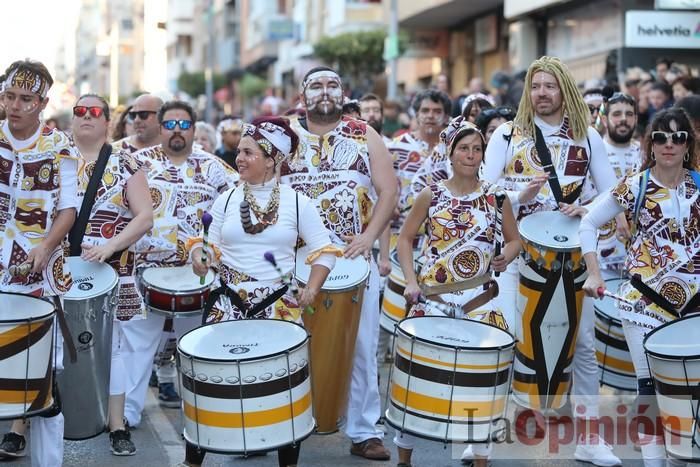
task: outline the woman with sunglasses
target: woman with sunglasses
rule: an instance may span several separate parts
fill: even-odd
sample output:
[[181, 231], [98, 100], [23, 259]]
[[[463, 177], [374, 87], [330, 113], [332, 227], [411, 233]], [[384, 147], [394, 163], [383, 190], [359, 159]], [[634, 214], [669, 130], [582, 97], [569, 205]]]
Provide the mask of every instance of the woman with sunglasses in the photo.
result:
[[[491, 270], [502, 272], [520, 251], [519, 237], [510, 203], [504, 193], [503, 202], [499, 209], [496, 199], [499, 189], [494, 185], [481, 181], [478, 175], [485, 148], [484, 138], [476, 126], [459, 116], [450, 122], [451, 131], [444, 135], [447, 158], [452, 168], [450, 179], [435, 182], [420, 192], [401, 230], [397, 246], [400, 264], [407, 283], [404, 293], [407, 303], [413, 305], [408, 315], [417, 316], [446, 314], [445, 309], [455, 312], [453, 317], [475, 319], [507, 329], [507, 323], [514, 320], [504, 318], [493, 299], [498, 293], [494, 282], [487, 282], [485, 287], [467, 288], [469, 280], [490, 275]], [[426, 231], [425, 262], [417, 276], [414, 270], [412, 240], [425, 223]], [[398, 448], [399, 467], [410, 467], [414, 440], [410, 435], [397, 433], [394, 440]], [[475, 456], [474, 466], [485, 466], [491, 445], [475, 444], [462, 455], [465, 460]], [[452, 286], [454, 291], [429, 296], [424, 300], [419, 300], [428, 288]], [[486, 299], [485, 305], [469, 306], [479, 299]], [[503, 239], [504, 243], [502, 250], [495, 244]]]
[[[580, 228], [580, 238], [589, 276], [583, 287], [588, 296], [600, 298], [605, 287], [596, 252], [597, 230], [620, 213], [624, 212], [632, 232], [626, 262], [630, 281], [623, 284], [617, 293], [636, 306], [618, 301], [619, 313], [638, 380], [640, 403], [647, 404], [658, 412], [648, 365], [643, 347], [643, 341], [646, 334], [655, 328], [678, 317], [700, 311], [700, 265], [696, 262], [700, 251], [700, 229], [697, 224], [700, 213], [700, 176], [697, 172], [698, 161], [694, 154], [696, 139], [688, 117], [681, 109], [661, 110], [655, 115], [645, 145], [646, 158], [640, 173], [624, 179], [610, 192], [603, 195], [582, 220]], [[662, 433], [640, 424], [647, 432], [640, 432], [640, 443], [645, 465], [660, 465], [665, 456]], [[656, 420], [653, 410], [646, 410], [645, 416], [649, 420]]]
[[69, 238], [73, 242], [80, 242], [81, 258], [88, 261], [105, 262], [114, 268], [119, 277], [117, 310], [113, 327], [109, 407], [109, 423], [111, 452], [117, 456], [134, 455], [135, 447], [123, 420], [124, 410], [127, 361], [123, 359], [120, 348], [125, 344], [121, 326], [122, 321], [140, 318], [141, 309], [139, 295], [134, 280], [134, 253], [130, 247], [152, 227], [153, 214], [149, 191], [145, 175], [136, 160], [125, 152], [112, 147], [106, 143], [109, 129], [109, 107], [102, 97], [92, 94], [85, 94], [79, 98], [73, 110], [72, 130], [73, 138], [81, 156], [78, 174], [78, 194], [83, 197], [101, 154], [107, 154], [108, 159], [99, 183], [88, 221], [89, 229], [83, 229], [84, 234], [71, 231]]
[[[252, 318], [289, 320], [302, 324], [300, 312], [314, 301], [316, 295], [335, 263], [336, 250], [314, 204], [304, 194], [297, 194], [287, 185], [278, 183], [277, 174], [281, 163], [297, 150], [299, 138], [286, 120], [281, 118], [266, 118], [244, 127], [236, 161], [240, 172], [240, 184], [224, 193], [214, 203], [212, 214], [213, 219], [208, 232], [207, 254], [203, 257], [201, 239], [191, 239], [193, 271], [202, 278], [212, 265], [216, 265], [226, 291], [209, 312], [207, 320], [211, 322]], [[298, 294], [293, 294], [280, 276], [279, 271], [290, 272], [295, 268], [297, 238], [303, 239], [311, 253], [307, 259], [312, 267], [308, 285]], [[297, 466], [300, 447], [298, 443], [278, 449], [278, 462], [281, 467]], [[200, 466], [206, 453], [187, 441], [186, 446], [186, 461], [179, 466]], [[274, 256], [276, 268], [266, 259], [271, 252]]]

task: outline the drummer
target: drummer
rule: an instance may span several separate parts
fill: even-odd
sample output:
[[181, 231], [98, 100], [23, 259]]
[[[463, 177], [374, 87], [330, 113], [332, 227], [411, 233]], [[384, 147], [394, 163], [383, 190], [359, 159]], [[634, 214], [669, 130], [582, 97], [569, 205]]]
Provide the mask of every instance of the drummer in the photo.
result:
[[[700, 311], [700, 266], [698, 260], [700, 237], [697, 221], [700, 210], [700, 187], [699, 162], [695, 154], [696, 136], [686, 113], [680, 109], [674, 108], [658, 112], [653, 120], [644, 145], [645, 159], [640, 173], [627, 177], [601, 199], [581, 221], [580, 238], [589, 276], [583, 287], [588, 296], [600, 298], [599, 289], [606, 288], [596, 251], [596, 232], [600, 227], [620, 213], [624, 213], [632, 229], [631, 244], [628, 250], [626, 265], [632, 280], [624, 283], [619, 294], [638, 305], [632, 306], [618, 302], [619, 313], [637, 377], [640, 396], [648, 396], [641, 402], [655, 408], [658, 415], [654, 389], [643, 347], [644, 337], [654, 328], [688, 314]], [[640, 444], [645, 465], [661, 465], [665, 456], [662, 432], [654, 432], [644, 423], [639, 427], [647, 428], [647, 432], [639, 432]], [[646, 410], [645, 417], [649, 420], [657, 420], [654, 411]]]
[[[288, 320], [302, 324], [302, 310], [311, 305], [335, 262], [335, 253], [342, 254], [341, 250], [332, 246], [330, 237], [312, 201], [305, 195], [296, 193], [287, 185], [281, 185], [277, 179], [280, 163], [296, 150], [299, 139], [284, 118], [270, 118], [257, 121], [255, 125], [244, 125], [237, 158], [242, 184], [222, 194], [214, 204], [212, 211], [213, 220], [209, 229], [207, 253], [203, 258], [201, 238], [191, 240], [193, 269], [198, 276], [205, 276], [212, 265], [218, 270], [223, 290], [222, 294], [207, 316], [208, 323], [239, 319], [267, 318]], [[290, 275], [295, 267], [297, 237], [304, 241], [311, 253], [306, 259], [312, 266], [308, 285], [296, 294], [274, 266], [264, 259], [265, 255], [272, 254], [279, 270]], [[278, 449], [279, 466], [293, 466], [297, 464], [300, 446], [296, 445]], [[185, 466], [201, 466], [205, 453], [187, 442]], [[259, 290], [269, 290], [267, 295], [257, 296]]]
[[[407, 302], [413, 304], [409, 315], [415, 316], [447, 314], [454, 317], [478, 319], [507, 329], [506, 322], [491, 299], [497, 295], [497, 285], [493, 282], [466, 290], [469, 281], [488, 276], [491, 270], [502, 272], [520, 251], [520, 240], [510, 204], [504, 192], [494, 185], [480, 180], [478, 175], [485, 147], [485, 139], [477, 127], [462, 117], [457, 117], [448, 127], [453, 129], [446, 140], [446, 152], [454, 173], [448, 180], [442, 180], [425, 188], [418, 196], [401, 230], [397, 245], [401, 266], [407, 282], [404, 293]], [[412, 247], [413, 239], [427, 219], [426, 261], [417, 278], [414, 270]], [[399, 466], [410, 466], [413, 443], [413, 436], [397, 433], [394, 440], [398, 448]], [[473, 446], [476, 464], [485, 465], [490, 451], [490, 445], [477, 444]], [[432, 286], [443, 286], [454, 285], [453, 291], [417, 301]], [[501, 232], [505, 244], [499, 254], [495, 250], [495, 243], [501, 241]], [[499, 207], [495, 196], [502, 196], [503, 204]]]
[[[143, 318], [140, 296], [134, 280], [134, 252], [130, 247], [153, 226], [153, 211], [145, 175], [134, 157], [106, 143], [109, 126], [110, 109], [106, 101], [100, 96], [93, 94], [85, 94], [78, 99], [73, 109], [72, 135], [81, 157], [78, 173], [78, 194], [82, 201], [81, 211], [86, 208], [87, 214], [79, 216], [70, 233], [71, 255], [80, 255], [84, 260], [110, 264], [119, 277], [118, 299], [113, 326], [109, 408], [110, 450], [115, 455], [134, 455], [136, 450], [124, 421], [126, 374], [131, 362], [123, 359], [121, 348], [130, 345], [121, 329], [121, 321]], [[93, 176], [100, 177], [94, 196], [84, 197]], [[106, 164], [102, 173], [96, 173], [102, 165], [98, 163], [98, 158], [106, 158]]]
[[[143, 268], [185, 266], [189, 261], [185, 249], [186, 240], [198, 233], [201, 227], [200, 219], [203, 212], [210, 210], [216, 198], [222, 193], [235, 185], [238, 177], [236, 172], [214, 155], [193, 149], [195, 113], [189, 104], [179, 101], [169, 101], [162, 105], [155, 116], [160, 124], [160, 144], [140, 151], [133, 156], [144, 165], [154, 206], [154, 226], [136, 245], [137, 254], [136, 263], [137, 270], [142, 272]], [[159, 344], [164, 322], [164, 316], [150, 313], [147, 319], [128, 324], [130, 333], [134, 335], [134, 351], [128, 350], [124, 357], [131, 361], [133, 370], [129, 375], [125, 415], [132, 427], [140, 422], [154, 355]], [[159, 376], [159, 401], [178, 408], [181, 400], [175, 389], [176, 372], [174, 366], [161, 369]], [[173, 320], [176, 334], [180, 335], [200, 323], [196, 317], [180, 317]]]
[[[65, 238], [74, 221], [79, 203], [76, 193], [77, 153], [66, 134], [41, 124], [40, 115], [48, 103], [47, 92], [54, 81], [43, 63], [29, 60], [13, 62], [5, 72], [4, 90], [0, 99], [8, 118], [0, 122], [0, 137], [4, 142], [0, 149], [0, 161], [5, 176], [0, 177], [0, 191], [3, 201], [0, 216], [0, 247], [2, 251], [0, 269], [0, 291], [56, 299], [66, 293], [72, 284], [64, 260]], [[32, 466], [53, 467], [62, 465], [63, 451], [64, 418], [59, 405], [55, 404], [49, 411], [32, 419], [31, 430], [33, 441], [31, 445]], [[0, 444], [0, 458], [17, 458], [25, 455], [27, 420], [15, 420]], [[63, 370], [63, 340], [58, 332], [54, 343], [55, 371]]]
[[[583, 215], [586, 209], [578, 206], [578, 199], [588, 171], [600, 193], [615, 185], [615, 175], [609, 163], [604, 145], [599, 133], [589, 126], [590, 113], [567, 67], [558, 58], [545, 56], [532, 63], [527, 71], [524, 92], [514, 121], [502, 125], [496, 129], [487, 148], [483, 170], [483, 179], [493, 183], [499, 182], [507, 191], [518, 221], [535, 212], [558, 210], [567, 215]], [[618, 465], [620, 461], [612, 452], [611, 448], [597, 433], [599, 371], [595, 351], [593, 302], [584, 298], [573, 360], [573, 378], [574, 414], [588, 422], [588, 436], [577, 438], [576, 459], [602, 466]], [[498, 281], [504, 303], [511, 303], [504, 310], [515, 310], [518, 282], [518, 261], [514, 261]], [[540, 131], [552, 160], [552, 175], [547, 186], [548, 174], [541, 164], [542, 156], [536, 154], [536, 128]], [[517, 323], [508, 323], [512, 330]]]

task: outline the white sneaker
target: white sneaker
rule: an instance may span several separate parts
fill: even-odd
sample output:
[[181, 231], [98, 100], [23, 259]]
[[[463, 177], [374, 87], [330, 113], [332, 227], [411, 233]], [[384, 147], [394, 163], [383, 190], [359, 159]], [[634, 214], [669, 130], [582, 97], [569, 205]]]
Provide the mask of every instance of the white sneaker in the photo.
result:
[[621, 460], [615, 456], [610, 445], [596, 434], [590, 434], [586, 441], [580, 436], [574, 455], [575, 459], [579, 461], [591, 463], [600, 467], [609, 467], [621, 465]]
[[474, 455], [471, 444], [469, 444], [465, 449], [462, 454], [460, 459], [463, 464], [471, 464], [474, 458]]

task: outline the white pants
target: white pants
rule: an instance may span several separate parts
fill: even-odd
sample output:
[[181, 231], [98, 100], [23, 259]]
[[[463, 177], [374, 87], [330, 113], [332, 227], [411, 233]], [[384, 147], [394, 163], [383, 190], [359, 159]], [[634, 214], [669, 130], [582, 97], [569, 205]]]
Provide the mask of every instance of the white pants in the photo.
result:
[[[163, 331], [157, 351], [158, 353], [164, 351], [170, 339], [173, 339], [177, 342], [182, 335], [191, 330], [201, 325], [201, 316], [194, 316], [190, 317], [173, 318], [173, 332], [167, 332]], [[156, 367], [156, 374], [159, 384], [168, 383], [175, 383], [177, 380], [177, 369], [174, 360], [172, 360]]]
[[[595, 351], [594, 318], [593, 299], [584, 296], [581, 315], [572, 365], [573, 379], [572, 395], [575, 406], [573, 409], [575, 414], [583, 414], [582, 418], [596, 418], [598, 414], [599, 372]], [[512, 333], [516, 335], [521, 325], [516, 312], [519, 281], [518, 268], [519, 256], [508, 267], [497, 279], [499, 290], [498, 304], [507, 322]], [[580, 405], [581, 412], [575, 411]]]
[[[32, 417], [30, 423], [30, 436], [31, 440], [30, 447], [31, 463], [32, 467], [56, 467], [62, 465], [63, 455], [64, 415], [61, 413], [51, 418], [45, 418], [40, 416]], [[63, 338], [60, 329], [57, 329], [55, 333], [54, 349], [56, 374], [62, 372], [63, 368]], [[58, 327], [58, 322], [55, 318], [53, 326]], [[61, 395], [64, 397], [71, 397], [75, 395]]]
[[113, 325], [111, 357], [111, 364], [109, 390], [110, 396], [124, 394], [126, 390], [126, 374], [125, 365], [122, 352], [123, 341], [124, 339], [122, 329], [122, 321], [114, 320]]
[[376, 428], [376, 423], [379, 419], [381, 414], [381, 408], [378, 384], [377, 357], [377, 349], [379, 334], [379, 278], [378, 269], [375, 261], [371, 260], [370, 266], [369, 285], [364, 294], [358, 331], [355, 348], [346, 416], [345, 434], [356, 444], [372, 438], [383, 438], [383, 432]]

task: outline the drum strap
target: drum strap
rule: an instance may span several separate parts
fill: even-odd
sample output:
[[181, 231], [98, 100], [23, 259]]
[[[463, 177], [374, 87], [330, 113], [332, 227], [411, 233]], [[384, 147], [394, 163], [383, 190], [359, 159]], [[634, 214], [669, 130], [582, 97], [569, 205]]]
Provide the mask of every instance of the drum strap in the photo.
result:
[[569, 204], [574, 202], [579, 197], [582, 187], [582, 183], [571, 193], [565, 197], [564, 197], [555, 167], [553, 165], [550, 152], [547, 146], [543, 135], [539, 127], [535, 124], [535, 148], [542, 164], [543, 168], [548, 174], [548, 180], [552, 194], [554, 197], [557, 203], [563, 202]]
[[[70, 245], [70, 256], [80, 256], [81, 252], [81, 245], [90, 216], [92, 208], [96, 200], [96, 196], [103, 174], [112, 151], [112, 146], [108, 144], [104, 144], [101, 149], [97, 160], [94, 166], [93, 172], [88, 183], [82, 202], [79, 215], [70, 231], [68, 236]], [[119, 256], [122, 253], [118, 252]]]
[[674, 306], [665, 298], [659, 294], [645, 283], [637, 273], [630, 278], [630, 284], [639, 292], [661, 308], [678, 318], [692, 312], [698, 307], [700, 307], [700, 294], [695, 294], [684, 307], [681, 311]]
[[61, 332], [63, 336], [64, 342], [69, 354], [71, 363], [75, 363], [77, 360], [77, 352], [64, 312], [59, 296], [54, 296], [53, 300], [56, 310], [57, 319]]
[[273, 304], [287, 292], [288, 286], [286, 285], [276, 290], [263, 299], [262, 301], [251, 308], [242, 300], [240, 296], [229, 287], [222, 281], [220, 287], [210, 293], [205, 306], [201, 323], [205, 324], [208, 316], [213, 307], [222, 295], [228, 297], [234, 306], [240, 310], [246, 319], [252, 319], [260, 311]]
[[[496, 281], [490, 281], [483, 285], [485, 290], [461, 306], [462, 313], [467, 314], [485, 305], [494, 298], [498, 296], [499, 289]], [[433, 296], [426, 296], [426, 299], [444, 304], [448, 304], [438, 295]]]

